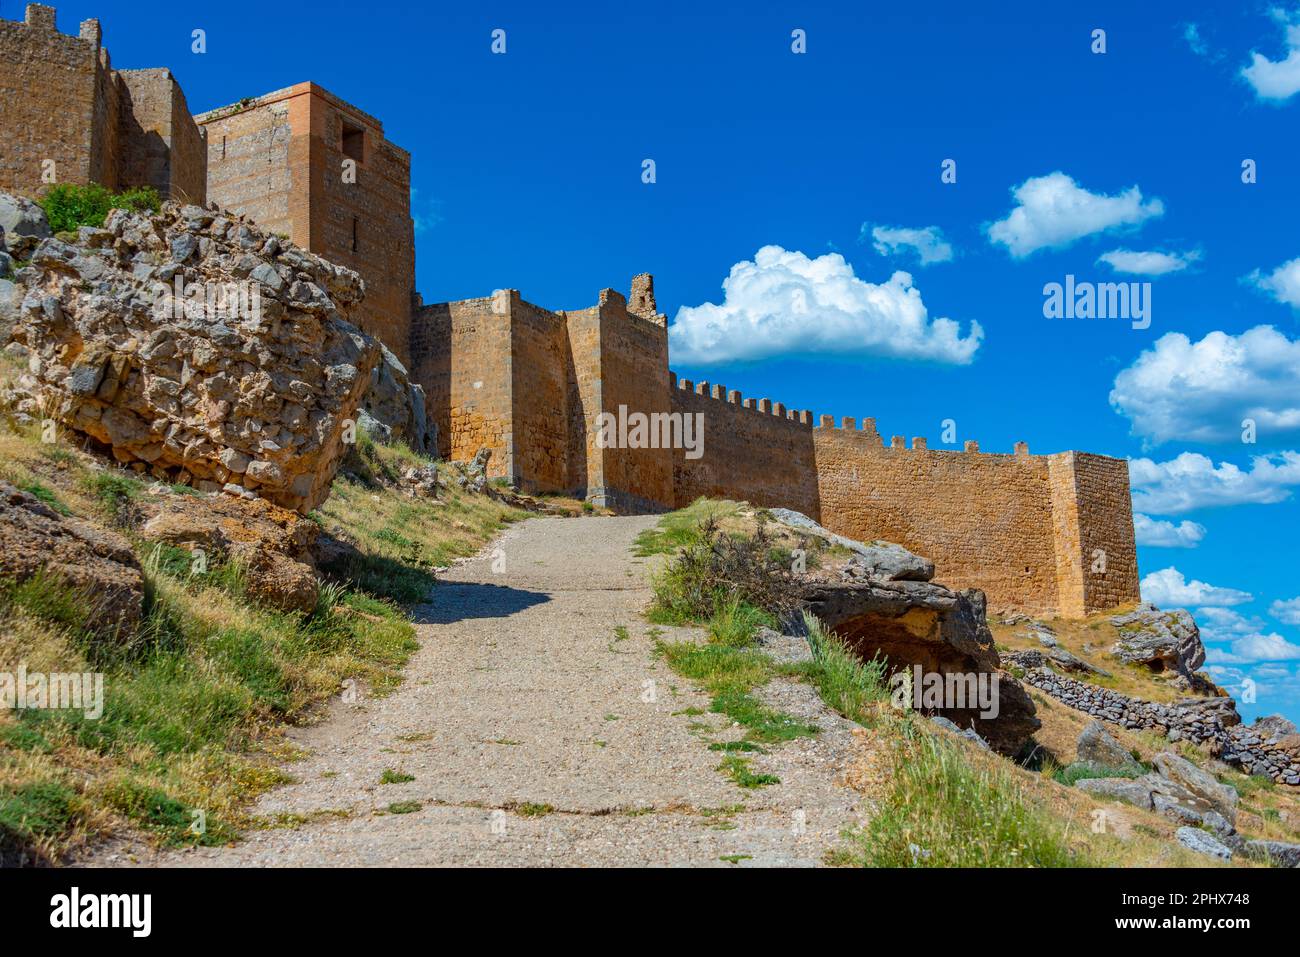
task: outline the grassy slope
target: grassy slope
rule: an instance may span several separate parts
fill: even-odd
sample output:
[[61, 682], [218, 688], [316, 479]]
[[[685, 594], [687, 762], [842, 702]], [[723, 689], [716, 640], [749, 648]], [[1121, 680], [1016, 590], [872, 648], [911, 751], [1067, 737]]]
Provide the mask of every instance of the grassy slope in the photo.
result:
[[[97, 722], [68, 711], [0, 712], [0, 850], [56, 860], [87, 842], [131, 828], [162, 844], [223, 843], [257, 822], [247, 815], [249, 800], [285, 778], [277, 763], [293, 755], [282, 737], [283, 725], [307, 720], [350, 677], [380, 694], [398, 683], [402, 664], [417, 646], [409, 616], [400, 603], [421, 598], [432, 584], [432, 567], [475, 551], [505, 524], [524, 515], [485, 497], [448, 489], [440, 504], [409, 498], [392, 490], [341, 479], [317, 518], [330, 533], [353, 542], [361, 553], [309, 615], [284, 614], [256, 606], [242, 595], [238, 569], [217, 567], [201, 578], [188, 575], [188, 555], [135, 542], [147, 572], [148, 594], [145, 627], [129, 647], [90, 638], [80, 617], [81, 600], [51, 581], [35, 579], [21, 586], [0, 582], [0, 671], [12, 671], [23, 661], [31, 672], [104, 671], [106, 710]], [[42, 444], [34, 430], [12, 431], [0, 421], [0, 477], [34, 493], [62, 512], [131, 535], [132, 504], [145, 495], [192, 494], [144, 482], [129, 473], [108, 468], [67, 444]], [[417, 461], [407, 449], [375, 448], [369, 454], [381, 469], [396, 470]]]
[[[862, 748], [846, 775], [873, 809], [869, 826], [848, 835], [831, 863], [873, 866], [1206, 866], [1208, 860], [1171, 842], [1175, 824], [1154, 814], [1094, 799], [1058, 780], [1060, 768], [1074, 760], [1074, 742], [1091, 718], [1031, 690], [1044, 726], [1037, 738], [1048, 753], [1041, 771], [1034, 772], [954, 738], [911, 713], [899, 713], [889, 706], [886, 670], [879, 662], [860, 662], [835, 638], [810, 621], [815, 657], [810, 665], [781, 667], [750, 646], [753, 630], [738, 641], [735, 629], [722, 628], [716, 615], [694, 619], [709, 630], [708, 644], [661, 643], [660, 652], [676, 672], [699, 682], [714, 695], [713, 707], [747, 728], [745, 741], [777, 740], [762, 731], [780, 723], [773, 715], [751, 716], [742, 706], [752, 690], [779, 673], [812, 682], [828, 706], [863, 725]], [[1293, 841], [1300, 839], [1300, 798], [1286, 789], [1219, 767], [1220, 777], [1242, 794], [1238, 828], [1245, 835]], [[667, 517], [638, 543], [639, 554], [671, 554], [698, 542], [698, 521], [713, 514], [731, 534], [746, 534], [756, 512], [741, 503], [700, 501]], [[1117, 675], [1110, 685], [1127, 693], [1164, 701], [1174, 696], [1168, 686], [1138, 669], [1119, 670], [1117, 661], [1094, 661]], [[1084, 646], [1108, 647], [1113, 640], [1099, 618], [1080, 623], [1056, 623], [1063, 645], [1085, 658]], [[677, 583], [670, 564], [656, 580], [656, 601], [648, 613], [652, 621], [674, 606]], [[1138, 735], [1111, 728], [1116, 737], [1146, 760], [1172, 745], [1155, 735]], [[1030, 646], [992, 622], [1000, 647]], [[1213, 767], [1206, 753], [1185, 744], [1177, 750], [1200, 765]], [[1096, 811], [1106, 809], [1106, 830], [1095, 834]]]

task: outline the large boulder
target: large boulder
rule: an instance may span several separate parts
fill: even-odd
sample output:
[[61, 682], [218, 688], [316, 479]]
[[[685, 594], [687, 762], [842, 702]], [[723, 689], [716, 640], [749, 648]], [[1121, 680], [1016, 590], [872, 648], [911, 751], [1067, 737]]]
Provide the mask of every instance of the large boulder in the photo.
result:
[[364, 397], [361, 424], [377, 438], [387, 441], [401, 441], [415, 451], [427, 455], [437, 455], [437, 425], [428, 419], [425, 393], [421, 386], [410, 381], [407, 370], [392, 352], [381, 344], [382, 361], [376, 364], [371, 374], [370, 386]]
[[156, 476], [210, 490], [229, 484], [245, 488], [279, 505], [304, 512], [323, 501], [355, 428], [355, 416], [381, 355], [379, 344], [352, 322], [365, 290], [357, 274], [306, 252], [240, 218], [197, 207], [167, 203], [158, 216], [113, 210], [102, 229], [82, 228], [76, 245], [45, 238], [21, 274], [27, 291], [11, 338], [27, 353], [30, 373], [21, 384], [42, 400], [63, 425], [107, 445], [119, 461]]
[[119, 535], [63, 515], [30, 494], [0, 480], [0, 577], [23, 583], [40, 572], [77, 593], [85, 613], [85, 627], [101, 636], [129, 638], [137, 629], [143, 613], [144, 589], [141, 568], [128, 542]]
[[1198, 628], [1191, 614], [1183, 608], [1165, 612], [1148, 603], [1143, 603], [1133, 612], [1111, 618], [1111, 623], [1119, 630], [1119, 637], [1111, 649], [1111, 653], [1127, 663], [1144, 665], [1156, 672], [1172, 671], [1190, 680], [1195, 672], [1205, 661], [1205, 648], [1201, 641]]
[[1094, 720], [1088, 724], [1078, 738], [1075, 761], [1093, 766], [1138, 774], [1143, 768], [1133, 757], [1108, 731], [1101, 721]]
[[1219, 782], [1210, 774], [1180, 756], [1170, 752], [1161, 752], [1154, 757], [1152, 762], [1162, 777], [1182, 787], [1230, 821], [1235, 821], [1238, 795], [1235, 789]]
[[986, 715], [980, 707], [956, 707], [957, 700], [945, 698], [941, 707], [921, 706], [927, 713], [941, 715], [963, 729], [972, 727], [997, 752], [1014, 756], [1041, 725], [1029, 695], [1011, 674], [1003, 670], [986, 619], [985, 595], [977, 590], [956, 592], [934, 582], [864, 579], [845, 573], [837, 582], [810, 578], [803, 584], [803, 598], [809, 611], [840, 636], [864, 660], [883, 655], [891, 672], [920, 669], [923, 677], [942, 674], [945, 685], [949, 679], [980, 682], [996, 686], [997, 700], [996, 715]]
[[315, 606], [319, 584], [313, 569], [311, 551], [320, 527], [296, 513], [259, 498], [220, 496], [202, 498], [190, 495], [166, 496], [139, 531], [143, 538], [195, 551], [201, 549], [213, 568], [218, 561], [235, 561], [243, 568], [245, 592], [256, 601], [281, 610], [308, 612]]

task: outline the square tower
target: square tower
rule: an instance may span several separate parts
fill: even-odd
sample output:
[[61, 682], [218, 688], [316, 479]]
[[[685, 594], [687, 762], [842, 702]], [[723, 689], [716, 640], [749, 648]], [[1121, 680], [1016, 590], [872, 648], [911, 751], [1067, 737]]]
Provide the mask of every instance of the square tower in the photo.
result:
[[380, 121], [309, 81], [199, 115], [196, 120], [206, 130], [208, 153], [208, 197], [224, 208], [252, 217], [263, 228], [284, 234], [303, 248], [358, 272], [367, 284], [361, 319], [365, 330], [381, 339], [403, 363], [410, 365], [409, 335], [414, 283], [414, 230], [410, 210], [410, 154], [386, 140]]

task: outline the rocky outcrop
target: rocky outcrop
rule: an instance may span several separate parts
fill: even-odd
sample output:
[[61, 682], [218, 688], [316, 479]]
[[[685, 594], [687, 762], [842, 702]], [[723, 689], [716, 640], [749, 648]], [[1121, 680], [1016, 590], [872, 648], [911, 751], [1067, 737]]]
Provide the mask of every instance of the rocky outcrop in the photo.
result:
[[392, 352], [381, 343], [382, 358], [371, 373], [371, 384], [364, 397], [362, 411], [358, 420], [361, 427], [378, 440], [388, 443], [398, 440], [420, 454], [432, 456], [437, 455], [437, 427], [427, 416], [425, 392], [421, 386], [410, 381], [407, 370]]
[[85, 610], [85, 628], [103, 637], [127, 638], [135, 632], [143, 614], [144, 588], [141, 568], [127, 540], [113, 533], [62, 515], [32, 495], [0, 481], [0, 577], [23, 583], [41, 572], [77, 593], [80, 607]]
[[847, 549], [854, 554], [843, 570], [852, 577], [862, 579], [877, 579], [891, 581], [931, 581], [935, 571], [934, 563], [896, 544], [885, 542], [864, 543], [833, 533], [802, 513], [784, 508], [768, 509], [769, 517], [791, 529], [820, 538], [829, 543]]
[[1119, 631], [1119, 636], [1110, 652], [1126, 663], [1144, 665], [1156, 672], [1172, 671], [1191, 682], [1195, 672], [1205, 662], [1205, 649], [1200, 639], [1199, 629], [1190, 613], [1182, 608], [1164, 612], [1149, 603], [1143, 603], [1133, 612], [1111, 618], [1111, 622]]
[[263, 499], [222, 496], [200, 498], [192, 495], [174, 495], [159, 502], [154, 513], [139, 530], [143, 538], [195, 551], [201, 549], [211, 569], [224, 560], [237, 562], [244, 570], [244, 593], [257, 602], [280, 610], [307, 612], [315, 606], [319, 586], [312, 564], [311, 552], [320, 528], [313, 522]]
[[0, 192], [0, 241], [10, 256], [18, 260], [26, 260], [39, 243], [52, 235], [45, 212], [39, 205], [28, 198]]
[[[958, 593], [935, 582], [862, 577], [856, 570], [843, 570], [833, 579], [810, 576], [803, 582], [803, 598], [808, 610], [837, 634], [863, 659], [884, 655], [891, 671], [919, 666], [925, 675], [967, 676], [997, 683], [997, 713], [990, 717], [974, 707], [923, 708], [928, 713], [941, 715], [963, 729], [971, 728], [997, 752], [1015, 755], [1040, 726], [1030, 697], [1014, 677], [1003, 670], [987, 624], [984, 594], [976, 589]], [[917, 567], [905, 562], [895, 567]]]
[[26, 291], [9, 349], [27, 357], [30, 372], [20, 383], [28, 414], [42, 402], [63, 425], [107, 445], [116, 459], [139, 471], [209, 490], [234, 484], [284, 507], [306, 512], [325, 499], [380, 354], [380, 346], [350, 321], [365, 291], [359, 277], [237, 218], [213, 210], [170, 203], [157, 216], [114, 210], [102, 229], [81, 228], [76, 245], [46, 237], [34, 251], [30, 265], [16, 274]]
[[473, 460], [468, 463], [451, 462], [452, 470], [452, 481], [458, 487], [472, 493], [482, 493], [487, 487], [487, 469], [493, 452], [490, 448], [484, 447], [478, 450]]
[[1182, 699], [1171, 704], [1163, 704], [1130, 697], [1111, 690], [1063, 676], [1043, 666], [1025, 671], [1022, 678], [1025, 682], [1075, 709], [1129, 729], [1155, 730], [1172, 741], [1187, 740], [1204, 744], [1221, 760], [1250, 774], [1264, 775], [1279, 783], [1295, 786], [1300, 785], [1300, 736], [1287, 731], [1292, 725], [1279, 717], [1261, 718], [1252, 726], [1242, 725], [1232, 698], [1223, 697]]

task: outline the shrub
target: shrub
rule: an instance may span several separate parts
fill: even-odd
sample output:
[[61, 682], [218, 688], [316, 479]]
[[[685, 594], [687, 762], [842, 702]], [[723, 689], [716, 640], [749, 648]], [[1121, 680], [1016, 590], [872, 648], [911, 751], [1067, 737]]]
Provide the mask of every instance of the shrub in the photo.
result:
[[102, 227], [110, 210], [120, 208], [135, 211], [157, 212], [161, 205], [161, 198], [153, 187], [140, 187], [116, 194], [96, 183], [83, 185], [60, 183], [52, 186], [38, 202], [46, 214], [51, 229], [54, 233], [75, 232], [80, 226]]
[[710, 514], [699, 524], [698, 539], [687, 545], [654, 581], [655, 602], [650, 616], [655, 622], [676, 624], [707, 620], [734, 603], [747, 605], [778, 618], [788, 615], [799, 603], [798, 587], [788, 567], [773, 560], [771, 539], [762, 523], [751, 536], [728, 535], [721, 532], [716, 517]]
[[812, 665], [806, 672], [828, 706], [854, 721], [864, 724], [870, 723], [875, 705], [888, 701], [889, 695], [886, 659], [877, 656], [864, 663], [835, 633], [826, 631], [821, 621], [805, 611], [803, 616], [813, 657]]

